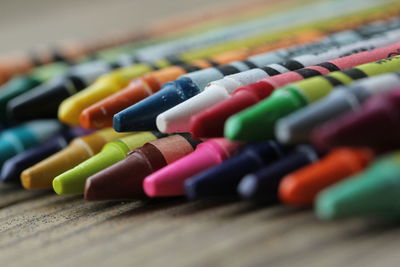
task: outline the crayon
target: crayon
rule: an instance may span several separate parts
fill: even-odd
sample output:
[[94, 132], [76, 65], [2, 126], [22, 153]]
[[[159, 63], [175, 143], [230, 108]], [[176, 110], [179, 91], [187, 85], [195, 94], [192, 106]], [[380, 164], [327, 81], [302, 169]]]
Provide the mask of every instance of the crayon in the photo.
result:
[[274, 203], [278, 202], [278, 191], [279, 185], [284, 176], [303, 167], [315, 162], [319, 159], [320, 155], [311, 145], [300, 145], [291, 153], [281, 159], [276, 161], [272, 164], [266, 166], [253, 173], [245, 175], [237, 187], [237, 191], [242, 198], [246, 200], [269, 203]]
[[318, 193], [324, 189], [363, 170], [370, 163], [373, 158], [373, 154], [371, 150], [362, 148], [358, 149], [348, 148], [338, 148], [333, 150], [327, 155], [315, 163], [302, 168], [285, 176], [282, 180], [279, 186], [279, 198], [282, 203], [297, 206], [311, 206]]
[[[229, 118], [226, 122], [224, 132], [229, 139], [250, 140], [262, 140], [274, 137], [274, 127], [277, 120], [316, 101], [320, 100], [331, 92], [335, 86], [349, 84], [355, 80], [400, 70], [400, 56], [397, 56], [362, 65], [342, 71], [336, 71], [328, 75], [311, 78], [291, 84], [274, 91], [269, 98], [250, 108]], [[369, 61], [368, 59], [390, 56], [398, 54], [396, 47], [394, 50], [395, 53], [391, 53], [386, 47], [356, 54], [349, 57], [359, 58], [362, 63], [362, 61]]]
[[281, 145], [275, 141], [266, 141], [260, 143], [250, 144], [242, 148], [241, 152], [233, 156], [217, 166], [210, 168], [192, 177], [185, 181], [185, 188], [186, 196], [192, 200], [204, 198], [214, 198], [232, 196], [237, 196], [236, 188], [241, 179], [247, 174], [254, 172], [275, 161], [283, 157], [288, 153], [290, 149]]
[[151, 174], [144, 179], [143, 186], [144, 190], [147, 196], [152, 197], [158, 197], [177, 196], [184, 195], [184, 182], [189, 178], [199, 173], [224, 161], [238, 151], [242, 144], [237, 142], [233, 142], [222, 138], [217, 139], [211, 139], [198, 145], [195, 151], [167, 166]]
[[316, 128], [312, 135], [312, 142], [322, 149], [340, 146], [349, 146], [354, 147], [365, 146], [370, 147], [376, 151], [381, 152], [386, 152], [398, 148], [400, 145], [399, 137], [400, 131], [400, 90], [396, 90], [386, 94], [378, 95], [366, 101], [360, 109], [346, 114]]
[[[52, 95], [57, 101], [45, 111], [38, 112], [38, 114], [33, 114], [32, 116], [36, 118], [49, 117], [55, 117], [57, 112], [55, 108], [61, 103], [58, 97], [62, 100], [81, 90], [92, 82], [100, 75], [113, 69], [133, 64], [137, 60], [134, 55], [120, 56], [121, 51], [117, 53], [119, 60], [114, 59], [115, 54], [111, 64], [104, 62], [97, 61], [89, 63], [85, 63], [81, 66], [74, 67], [70, 72], [71, 77], [65, 77], [65, 81], [53, 84], [55, 92], [53, 94], [51, 88], [48, 88], [41, 93], [37, 92], [26, 95], [16, 103], [17, 107], [15, 107], [17, 115], [13, 116], [19, 120], [27, 120], [32, 118], [24, 118], [24, 112], [18, 112], [18, 109], [24, 110], [31, 109], [47, 102], [49, 95]], [[126, 75], [134, 76], [152, 69], [151, 65], [147, 64], [138, 64], [133, 68], [131, 67], [123, 70], [119, 70], [107, 79], [109, 80], [103, 78], [99, 80], [99, 86], [101, 87], [109, 82], [110, 80], [117, 83], [125, 79]], [[131, 54], [138, 50], [142, 46], [151, 42], [148, 41], [140, 43], [129, 49], [133, 51], [121, 50], [126, 53]], [[101, 59], [104, 57], [99, 57], [96, 53], [96, 59]], [[103, 51], [101, 55], [105, 54]], [[181, 38], [183, 36], [177, 36]]]
[[[155, 120], [158, 115], [166, 110], [175, 106], [185, 101], [202, 92], [207, 84], [218, 79], [220, 79], [227, 75], [236, 73], [271, 63], [278, 57], [274, 54], [267, 53], [242, 62], [236, 62], [223, 66], [201, 70], [187, 74], [172, 82], [166, 83], [161, 90], [136, 104], [116, 114], [113, 120], [113, 127], [118, 131], [147, 130], [156, 130]], [[157, 120], [158, 125], [162, 131], [166, 130], [163, 124], [163, 116]], [[176, 112], [172, 111], [175, 114], [183, 114], [178, 105]], [[261, 75], [256, 74], [256, 79]], [[298, 77], [302, 75], [294, 75]], [[182, 111], [187, 113], [187, 110]]]
[[[59, 111], [59, 116], [62, 121], [73, 125], [78, 123], [79, 117], [84, 110], [99, 101], [111, 95], [120, 91], [126, 86], [130, 80], [138, 77], [155, 69], [162, 68], [162, 69], [174, 64], [185, 67], [186, 62], [193, 62], [189, 64], [202, 68], [209, 67], [213, 64], [216, 65], [221, 64], [225, 64], [238, 59], [243, 59], [256, 52], [266, 50], [271, 48], [271, 44], [266, 44], [264, 48], [260, 46], [257, 50], [245, 48], [230, 52], [214, 55], [216, 53], [209, 53], [210, 59], [200, 60], [195, 57], [193, 58], [194, 62], [190, 60], [176, 59], [170, 57], [153, 64], [136, 64], [130, 67], [122, 68], [118, 70], [102, 76], [93, 84], [81, 92], [65, 100], [61, 105]], [[302, 37], [295, 40], [303, 42], [307, 40], [304, 36], [309, 36], [308, 39], [319, 37], [320, 33], [311, 32], [309, 33], [301, 32]], [[280, 36], [279, 35], [269, 37], [271, 38], [271, 42]]]
[[[377, 37], [354, 43], [348, 44], [349, 39], [344, 47], [340, 42], [333, 48], [324, 45], [325, 53], [317, 53], [323, 51], [321, 44], [324, 40], [304, 46], [309, 47], [313, 54], [303, 55], [293, 58], [280, 64], [268, 64], [275, 63], [274, 60], [265, 60], [257, 62], [250, 70], [244, 71], [234, 74], [228, 75], [221, 79], [212, 81], [208, 81], [208, 85], [196, 95], [158, 115], [156, 121], [158, 129], [162, 132], [188, 132], [190, 129], [189, 124], [191, 117], [205, 109], [222, 101], [230, 97], [233, 92], [239, 88], [259, 81], [264, 78], [291, 71], [322, 63], [326, 61], [353, 54], [363, 51], [366, 51], [392, 44], [400, 39], [400, 30], [395, 30], [382, 35], [378, 35]], [[320, 48], [312, 50], [313, 46]], [[272, 54], [279, 52], [279, 50], [271, 53]], [[338, 36], [340, 33], [333, 34]], [[264, 55], [268, 58], [269, 55]]]
[[[90, 106], [83, 110], [79, 117], [80, 123], [83, 127], [90, 129], [96, 128], [111, 127], [113, 115], [126, 108], [138, 102], [148, 96], [160, 90], [163, 84], [174, 80], [187, 73], [196, 72], [198, 70], [226, 64], [238, 60], [242, 60], [246, 58], [250, 55], [259, 53], [288, 45], [288, 39], [283, 37], [256, 48], [246, 49], [241, 49], [223, 53], [213, 56], [208, 59], [202, 59], [193, 61], [189, 63], [181, 63], [145, 74], [139, 78], [132, 79], [126, 87]], [[321, 32], [309, 30], [311, 31], [301, 31], [301, 33], [294, 33], [289, 40], [290, 44], [297, 43], [305, 43], [320, 38]]]
[[[207, 109], [203, 112], [193, 117], [190, 127], [190, 132], [198, 137], [219, 135], [223, 134], [223, 125], [229, 117], [259, 102], [270, 95], [274, 90], [291, 82], [295, 82], [315, 76], [323, 75], [332, 71], [346, 69], [363, 63], [370, 62], [370, 59], [382, 57], [386, 57], [385, 51], [395, 50], [399, 43], [375, 49], [371, 51], [367, 51], [335, 59], [309, 67], [265, 78], [255, 83], [245, 86], [234, 91], [231, 97]], [[376, 55], [373, 51], [380, 51]]]
[[[31, 69], [32, 67], [54, 61], [64, 60], [67, 59], [66, 61], [75, 60], [85, 54], [91, 53], [96, 50], [122, 43], [144, 39], [162, 34], [173, 32], [179, 29], [185, 29], [190, 24], [198, 22], [200, 20], [191, 18], [188, 24], [184, 23], [167, 23], [164, 25], [156, 27], [152, 27], [148, 30], [143, 30], [143, 31], [133, 35], [127, 34], [119, 35], [116, 39], [115, 36], [103, 38], [99, 40], [82, 45], [79, 43], [67, 43], [60, 46], [62, 48], [48, 49], [34, 53], [32, 57], [28, 54], [16, 53], [0, 57], [0, 84], [6, 81], [14, 75], [24, 73]], [[377, 4], [369, 3], [365, 5], [355, 5], [353, 10], [349, 8], [349, 12], [353, 11], [354, 12], [359, 11], [359, 13], [371, 16], [381, 14], [386, 10], [391, 14], [393, 9], [396, 9], [396, 3], [391, 4], [395, 6], [390, 9], [386, 6], [392, 1], [384, 1], [384, 3]], [[266, 8], [266, 12], [270, 11], [273, 13], [276, 9]], [[239, 9], [242, 11], [248, 9], [248, 7], [244, 8], [243, 7]], [[287, 4], [285, 4], [281, 7], [288, 8]], [[268, 7], [272, 5], [268, 2], [268, 6], [264, 4]], [[87, 49], [81, 50], [84, 46]], [[254, 25], [256, 29], [259, 25]], [[185, 33], [190, 32], [188, 29]], [[232, 24], [231, 20], [228, 24]], [[235, 15], [235, 12], [230, 13]]]
[[9, 159], [5, 162], [1, 171], [0, 178], [1, 182], [20, 182], [20, 174], [26, 169], [54, 154], [67, 146], [70, 141], [74, 138], [80, 136], [90, 133], [90, 131], [79, 128], [68, 128], [45, 142], [34, 147]]
[[286, 144], [291, 143], [296, 143], [309, 142], [312, 130], [318, 126], [343, 114], [354, 110], [358, 110], [367, 99], [375, 95], [392, 91], [400, 87], [400, 73], [391, 73], [369, 78], [361, 79], [348, 86], [338, 86], [325, 98], [277, 121], [275, 129], [275, 137], [281, 142]]
[[51, 78], [55, 76], [60, 75], [65, 73], [69, 67], [69, 65], [61, 63], [54, 63], [35, 68], [29, 74], [16, 76], [3, 85], [0, 89], [0, 123], [7, 124], [8, 122], [6, 114], [6, 108], [9, 101], [18, 96], [36, 87], [42, 83], [47, 81]]
[[400, 178], [400, 155], [397, 151], [380, 158], [370, 165], [365, 171], [328, 188], [321, 192], [317, 197], [315, 207], [315, 211], [318, 217], [323, 220], [329, 220], [363, 216], [372, 216], [390, 220], [399, 218], [400, 213], [398, 202], [400, 194], [399, 186]]
[[100, 152], [72, 168], [55, 177], [53, 181], [53, 188], [56, 193], [60, 195], [65, 194], [83, 194], [85, 183], [88, 177], [126, 158], [127, 153], [142, 146], [146, 143], [157, 139], [165, 135], [157, 133], [147, 132], [139, 132], [108, 143], [104, 146]]
[[7, 129], [0, 133], [0, 169], [6, 160], [35, 146], [44, 142], [49, 138], [56, 134], [62, 129], [62, 125], [58, 121], [54, 120], [36, 120], [38, 121], [33, 121], [11, 128]]
[[108, 142], [112, 141], [130, 134], [131, 133], [116, 133], [113, 129], [107, 128], [82, 137], [74, 138], [67, 147], [27, 169], [21, 173], [21, 184], [26, 189], [51, 189], [53, 179], [60, 174], [72, 168], [96, 154], [100, 152], [101, 148]]
[[[122, 110], [136, 103], [146, 97], [160, 90], [162, 84], [176, 79], [185, 73], [195, 71], [192, 66], [202, 68], [209, 67], [210, 63], [206, 60], [199, 60], [180, 66], [175, 66], [169, 67], [146, 74], [138, 79], [133, 79], [126, 88], [104, 99], [82, 111], [80, 118], [80, 123], [83, 127], [91, 129], [95, 128], [112, 127], [112, 116]], [[271, 61], [276, 62], [298, 55], [313, 51], [325, 50], [334, 47], [354, 42], [358, 40], [372, 38], [378, 34], [382, 37], [382, 32], [397, 29], [400, 24], [400, 19], [391, 19], [393, 20], [371, 23], [363, 26], [351, 31], [348, 30], [332, 34], [319, 42], [314, 42], [308, 45], [297, 46], [270, 53]], [[328, 33], [326, 28], [325, 31], [313, 30], [294, 32], [290, 35], [290, 39], [283, 34], [280, 39], [262, 45], [260, 49], [269, 51], [279, 48], [286, 47], [290, 45], [307, 43], [320, 38], [320, 36]], [[227, 62], [241, 59], [243, 53], [239, 53], [236, 49], [233, 53], [222, 53], [224, 59], [221, 63], [221, 55], [212, 57], [212, 62], [220, 64]], [[252, 53], [261, 53], [253, 48], [251, 48]], [[227, 54], [230, 55], [229, 61], [225, 58]], [[337, 24], [344, 23], [342, 21]]]
[[22, 94], [8, 102], [7, 109], [7, 114], [10, 121], [24, 121], [39, 118], [57, 118], [57, 111], [60, 104], [67, 98], [75, 94], [83, 89], [97, 78], [101, 74], [105, 73], [116, 67], [122, 66], [118, 63], [112, 64], [103, 61], [97, 60], [73, 66], [66, 75], [62, 75], [54, 78], [47, 82], [33, 89]]
[[146, 196], [143, 190], [143, 181], [147, 176], [163, 167], [168, 165], [193, 152], [200, 141], [191, 138], [186, 134], [174, 135], [166, 137], [147, 143], [142, 147], [130, 152], [125, 159], [89, 177], [86, 182], [84, 196], [86, 200], [110, 200], [133, 199], [142, 198]]
[[[244, 42], [240, 42], [236, 43], [241, 45], [230, 46], [231, 43], [220, 46], [217, 50], [210, 48], [205, 49], [202, 53], [197, 51], [192, 51], [185, 56], [181, 56], [179, 60], [181, 62], [186, 62], [200, 58], [208, 57], [212, 55], [220, 52], [229, 50], [242, 48], [246, 46], [252, 46], [256, 45], [255, 42], [259, 45], [256, 41], [260, 40], [262, 39], [264, 43], [266, 39], [267, 40], [271, 40], [274, 38], [274, 34], [268, 32], [267, 36], [263, 36], [255, 38], [254, 41], [248, 39]], [[279, 34], [275, 34], [275, 38], [283, 35], [284, 34], [292, 34], [295, 32], [295, 28], [290, 30], [284, 31]], [[317, 28], [321, 26], [321, 23], [317, 24], [309, 24], [306, 28]], [[336, 25], [330, 20], [325, 21], [329, 27], [330, 24], [331, 29]], [[155, 127], [150, 128], [150, 127], [143, 128], [140, 130], [152, 130], [150, 129], [156, 130], [155, 125], [151, 125]], [[351, 37], [350, 33], [347, 37]], [[66, 111], [65, 113], [70, 113]], [[337, 21], [334, 22], [337, 23]], [[289, 36], [291, 35], [286, 35]]]
[[[245, 42], [240, 39], [255, 34], [265, 31], [272, 26], [271, 22], [277, 22], [277, 25], [273, 25], [277, 29], [281, 28], [286, 29], [290, 26], [287, 21], [281, 18], [287, 14], [297, 14], [296, 18], [300, 21], [305, 23], [316, 20], [317, 18], [307, 18], [298, 15], [309, 11], [308, 9], [322, 10], [337, 5], [333, 0], [322, 4], [311, 5], [307, 8], [302, 6], [290, 8], [282, 14], [280, 13], [269, 16], [261, 16], [253, 20], [247, 21], [237, 25], [229, 25], [225, 27], [215, 29], [199, 34], [145, 47], [135, 51], [135, 55], [126, 59], [120, 67], [130, 65], [136, 62], [145, 62], [147, 63], [136, 64], [130, 67], [111, 74], [100, 77], [98, 81], [84, 90], [66, 99], [60, 106], [58, 114], [60, 120], [71, 125], [79, 125], [79, 114], [86, 108], [104, 98], [121, 89], [127, 85], [130, 79], [135, 78], [157, 68], [161, 68], [179, 63], [198, 59], [217, 54], [223, 51], [245, 48]], [[214, 49], [212, 46], [224, 42], [232, 42], [232, 49], [227, 46], [223, 49]], [[260, 44], [270, 37], [263, 34], [256, 38]], [[204, 54], [198, 54], [194, 57], [191, 51], [196, 51], [202, 47], [205, 47]], [[360, 10], [356, 7], [354, 11]]]

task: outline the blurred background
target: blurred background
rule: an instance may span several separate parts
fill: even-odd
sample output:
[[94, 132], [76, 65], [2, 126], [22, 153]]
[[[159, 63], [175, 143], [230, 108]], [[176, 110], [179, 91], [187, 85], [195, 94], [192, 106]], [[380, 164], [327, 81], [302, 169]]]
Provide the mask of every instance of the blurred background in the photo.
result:
[[213, 8], [220, 8], [229, 3], [236, 3], [241, 0], [123, 0], [70, 0], [66, 1], [44, 0], [0, 0], [0, 54], [15, 51], [28, 49], [34, 46], [54, 43], [58, 41], [81, 38], [88, 39], [98, 37], [104, 34], [122, 31], [132, 31], [139, 30], [144, 26], [157, 20], [178, 16], [184, 12], [194, 11], [205, 14]]

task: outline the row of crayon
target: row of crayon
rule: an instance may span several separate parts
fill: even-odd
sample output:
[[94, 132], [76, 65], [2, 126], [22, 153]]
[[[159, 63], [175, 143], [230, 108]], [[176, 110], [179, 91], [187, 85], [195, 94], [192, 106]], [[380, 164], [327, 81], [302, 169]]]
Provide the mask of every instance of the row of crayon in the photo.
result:
[[89, 54], [84, 59], [69, 63], [44, 64], [21, 76], [12, 77], [0, 90], [0, 122], [4, 129], [0, 134], [0, 177], [3, 182], [18, 182], [26, 189], [52, 189], [58, 194], [83, 194], [86, 200], [119, 200], [186, 195], [191, 201], [206, 198], [238, 197], [259, 203], [282, 203], [299, 207], [315, 206], [317, 216], [323, 220], [355, 216], [374, 215], [393, 218], [398, 217], [398, 183], [400, 179], [398, 137], [400, 114], [400, 4], [393, 1], [355, 1], [350, 7], [346, 1], [287, 1], [256, 3], [246, 11], [228, 13], [224, 20], [192, 25], [192, 31], [187, 29], [164, 36], [147, 36], [126, 46]]

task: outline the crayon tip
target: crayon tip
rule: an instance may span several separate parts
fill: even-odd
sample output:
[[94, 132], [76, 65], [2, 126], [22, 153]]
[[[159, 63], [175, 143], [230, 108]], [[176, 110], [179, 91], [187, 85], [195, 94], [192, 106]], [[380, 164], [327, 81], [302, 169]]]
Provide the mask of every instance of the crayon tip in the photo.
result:
[[258, 186], [258, 179], [254, 176], [250, 174], [244, 177], [239, 184], [237, 190], [240, 195], [243, 199], [252, 199], [253, 195], [256, 193]]
[[328, 197], [323, 194], [321, 194], [321, 195], [318, 199], [315, 209], [317, 217], [323, 220], [332, 220], [337, 218], [340, 217], [341, 210], [340, 205], [341, 207], [340, 202], [339, 202], [335, 200], [337, 199]]
[[113, 129], [118, 132], [122, 132], [127, 131], [129, 130], [125, 130], [123, 119], [123, 115], [122, 115], [119, 113], [118, 113], [113, 116]]
[[84, 175], [91, 171], [88, 167], [88, 169], [79, 168], [77, 165], [77, 167], [70, 169], [54, 178], [52, 185], [55, 192], [60, 195], [63, 194], [83, 194], [85, 183], [88, 176]]
[[182, 185], [178, 184], [173, 180], [167, 179], [161, 179], [156, 175], [154, 176], [148, 176], [143, 182], [143, 188], [147, 196], [152, 197], [158, 197], [171, 196], [182, 195], [181, 190], [182, 192]]
[[58, 116], [59, 120], [67, 124], [77, 126], [79, 125], [79, 117], [81, 110], [81, 109], [76, 101], [72, 101], [69, 99], [65, 99], [60, 105], [58, 111]]
[[18, 177], [20, 173], [18, 167], [14, 164], [13, 164], [14, 162], [10, 160], [7, 160], [4, 164], [1, 170], [0, 175], [0, 181], [5, 182], [13, 182], [18, 180]]
[[32, 178], [31, 174], [30, 174], [29, 170], [26, 170], [21, 173], [21, 178], [20, 176], [22, 186], [26, 189], [30, 189], [35, 188], [34, 181]]
[[210, 183], [204, 182], [198, 179], [194, 179], [192, 178], [185, 181], [184, 185], [186, 197], [191, 200], [195, 200], [200, 199], [207, 197], [208, 192], [210, 189]]
[[84, 191], [84, 199], [88, 201], [92, 201], [101, 199], [101, 197], [97, 196], [97, 194], [95, 193], [99, 192], [99, 190], [95, 188], [95, 187], [92, 182], [90, 178], [86, 180]]
[[246, 131], [248, 125], [246, 125], [246, 121], [244, 120], [239, 116], [232, 116], [226, 121], [224, 129], [224, 136], [229, 139], [234, 140], [246, 140], [248, 136], [248, 131]]
[[59, 176], [54, 179], [52, 183], [54, 191], [59, 195], [68, 194], [82, 194], [83, 187], [80, 191], [79, 189], [74, 182], [73, 179], [67, 179], [71, 177], [65, 176]]
[[168, 132], [172, 132], [174, 131], [170, 128], [169, 127], [170, 125], [168, 119], [169, 121], [168, 115], [164, 115], [166, 114], [165, 112], [160, 114], [156, 117], [156, 124], [159, 131], [164, 133]]
[[87, 109], [86, 109], [80, 114], [79, 118], [80, 126], [86, 129], [99, 129], [107, 127], [111, 127], [113, 125], [97, 124], [96, 124], [91, 112]]
[[289, 175], [284, 178], [280, 184], [279, 189], [280, 198], [284, 203], [292, 205], [299, 205], [299, 203], [306, 205], [308, 203], [303, 203], [306, 202], [311, 198], [312, 198], [311, 194], [306, 190], [309, 189], [298, 181], [297, 182], [296, 177]]
[[147, 196], [148, 195], [150, 197], [154, 197], [159, 194], [158, 193], [159, 189], [163, 190], [162, 189], [162, 186], [158, 186], [157, 181], [156, 179], [145, 179], [143, 183], [143, 188]]

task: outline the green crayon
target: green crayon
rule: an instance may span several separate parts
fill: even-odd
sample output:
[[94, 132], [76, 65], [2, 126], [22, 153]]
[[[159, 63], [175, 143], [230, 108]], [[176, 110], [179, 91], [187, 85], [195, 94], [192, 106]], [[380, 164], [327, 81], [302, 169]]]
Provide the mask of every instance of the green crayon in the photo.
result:
[[358, 79], [398, 71], [400, 70], [400, 55], [393, 57], [361, 65], [342, 71], [337, 71], [333, 72], [328, 75], [314, 77], [290, 84], [275, 90], [270, 97], [251, 107], [239, 113], [234, 115], [227, 120], [224, 131], [225, 137], [235, 140], [258, 141], [274, 138], [274, 128], [276, 121], [287, 115], [327, 96], [336, 86], [349, 84]]
[[317, 216], [324, 220], [329, 220], [360, 216], [376, 216], [388, 219], [400, 219], [400, 151], [383, 157], [378, 160], [362, 173], [354, 176], [323, 191], [318, 195], [315, 208]]

